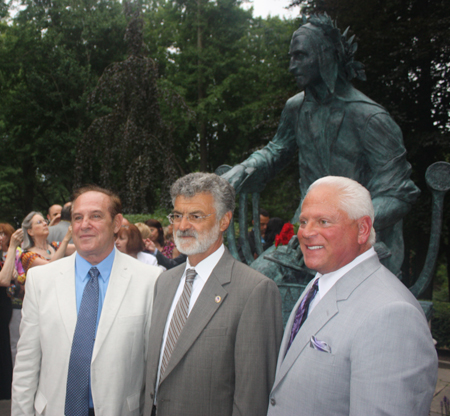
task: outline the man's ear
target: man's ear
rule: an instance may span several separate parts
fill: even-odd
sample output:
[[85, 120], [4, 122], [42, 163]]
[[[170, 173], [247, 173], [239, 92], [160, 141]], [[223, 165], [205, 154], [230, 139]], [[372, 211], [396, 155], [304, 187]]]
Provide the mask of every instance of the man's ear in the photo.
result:
[[369, 239], [371, 230], [372, 228], [372, 221], [370, 217], [368, 216], [364, 216], [358, 220], [358, 244], [363, 245], [367, 243]]
[[226, 231], [228, 228], [231, 222], [232, 218], [232, 212], [230, 211], [228, 211], [222, 218], [220, 221], [220, 230], [222, 233]]
[[123, 218], [122, 214], [117, 214], [114, 218], [113, 220], [114, 224], [114, 232], [116, 235], [120, 229], [122, 225], [123, 219]]

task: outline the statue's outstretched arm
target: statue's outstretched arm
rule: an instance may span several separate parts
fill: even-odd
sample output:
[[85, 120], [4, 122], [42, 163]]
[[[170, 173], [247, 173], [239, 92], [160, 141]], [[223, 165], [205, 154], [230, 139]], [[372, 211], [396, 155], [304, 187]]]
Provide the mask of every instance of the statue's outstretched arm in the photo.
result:
[[240, 164], [235, 166], [222, 176], [230, 182], [236, 190], [250, 193], [255, 192], [261, 192], [264, 188], [267, 182], [286, 166], [289, 161], [296, 153], [296, 120], [301, 103], [303, 99], [303, 93], [291, 98], [286, 104], [281, 117], [277, 132], [272, 141], [262, 149], [255, 152], [246, 160]]

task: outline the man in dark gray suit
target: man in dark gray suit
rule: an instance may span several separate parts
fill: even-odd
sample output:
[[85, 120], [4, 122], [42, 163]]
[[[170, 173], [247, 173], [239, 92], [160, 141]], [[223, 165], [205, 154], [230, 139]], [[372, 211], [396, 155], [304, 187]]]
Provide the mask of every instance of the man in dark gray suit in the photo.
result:
[[215, 174], [193, 173], [179, 179], [170, 189], [175, 211], [169, 216], [174, 228], [174, 238], [178, 250], [188, 256], [187, 262], [165, 273], [158, 279], [155, 291], [154, 310], [149, 338], [145, 403], [145, 415], [172, 416], [227, 416], [236, 415], [257, 416], [266, 414], [269, 394], [274, 380], [276, 361], [282, 334], [281, 301], [278, 289], [273, 281], [234, 259], [223, 245], [223, 234], [231, 223], [235, 202], [234, 190], [228, 182]]
[[275, 381], [270, 397], [268, 416], [306, 415], [311, 416], [333, 415], [338, 416], [358, 415], [428, 416], [437, 378], [437, 356], [422, 308], [411, 293], [400, 280], [381, 264], [373, 248], [375, 233], [373, 228], [374, 210], [369, 192], [357, 182], [347, 178], [328, 176], [315, 181], [310, 187], [302, 205], [298, 235], [306, 266], [317, 271], [316, 276], [306, 288], [293, 310], [287, 324], [280, 350]]

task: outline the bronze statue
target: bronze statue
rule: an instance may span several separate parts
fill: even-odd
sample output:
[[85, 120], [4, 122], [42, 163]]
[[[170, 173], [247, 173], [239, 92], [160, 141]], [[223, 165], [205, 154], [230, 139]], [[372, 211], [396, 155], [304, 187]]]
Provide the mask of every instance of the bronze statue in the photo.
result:
[[[259, 193], [268, 181], [277, 175], [298, 150], [301, 194], [305, 195], [307, 187], [318, 178], [329, 175], [349, 177], [364, 185], [371, 193], [375, 210], [376, 250], [383, 264], [399, 276], [404, 254], [402, 230], [402, 218], [408, 212], [418, 196], [420, 191], [410, 179], [411, 167], [407, 160], [401, 130], [384, 108], [353, 87], [350, 81], [354, 78], [365, 79], [363, 65], [353, 59], [358, 45], [353, 42], [354, 36], [347, 40], [347, 30], [342, 34], [329, 17], [325, 14], [313, 16], [293, 34], [289, 52], [291, 57], [289, 70], [294, 75], [301, 92], [288, 100], [282, 114], [276, 135], [267, 146], [252, 155], [246, 160], [222, 175], [241, 193]], [[301, 253], [294, 239], [289, 245], [259, 257], [252, 266], [278, 281], [301, 283], [306, 279], [301, 263]], [[299, 208], [293, 220], [298, 221]]]

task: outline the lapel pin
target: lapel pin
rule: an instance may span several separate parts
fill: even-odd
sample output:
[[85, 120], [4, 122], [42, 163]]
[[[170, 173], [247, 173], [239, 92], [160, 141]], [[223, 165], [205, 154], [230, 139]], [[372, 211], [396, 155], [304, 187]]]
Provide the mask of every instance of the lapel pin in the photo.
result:
[[217, 296], [216, 295], [215, 300], [216, 303], [220, 303], [221, 301], [221, 296]]

